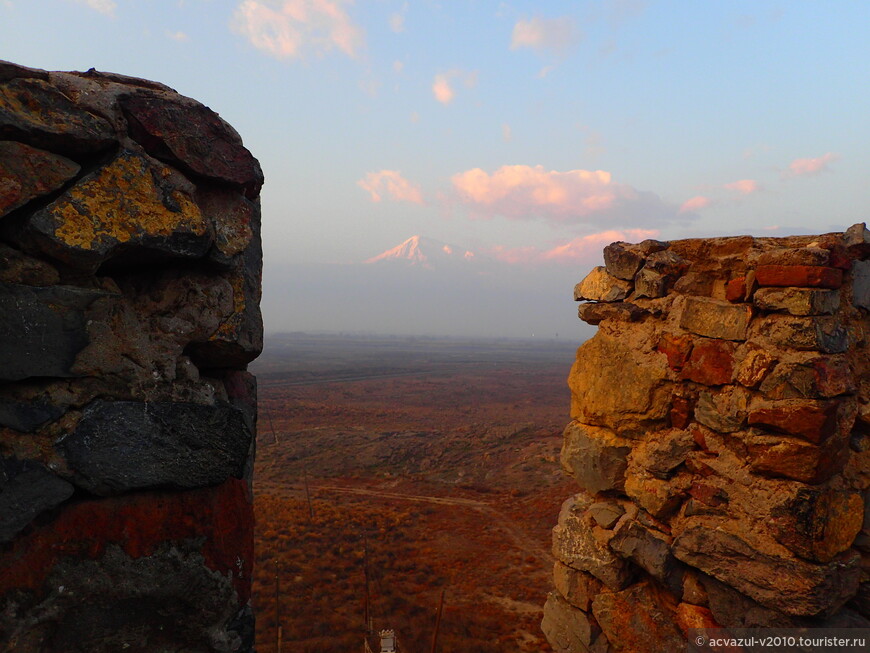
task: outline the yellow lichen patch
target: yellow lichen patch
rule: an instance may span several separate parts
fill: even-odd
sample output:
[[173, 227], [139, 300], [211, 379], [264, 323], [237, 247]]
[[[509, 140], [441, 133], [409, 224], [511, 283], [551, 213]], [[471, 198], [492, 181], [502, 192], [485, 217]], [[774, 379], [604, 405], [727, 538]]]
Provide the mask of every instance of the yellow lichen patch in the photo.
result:
[[[168, 237], [177, 232], [201, 235], [206, 233], [207, 227], [199, 209], [187, 193], [178, 189], [159, 187], [154, 178], [154, 167], [145, 159], [130, 153], [124, 153], [92, 177], [74, 187], [49, 208], [49, 214], [55, 219], [54, 236], [70, 247], [100, 251], [109, 249], [114, 245], [148, 237]], [[165, 179], [170, 178], [171, 170], [162, 166], [155, 171]]]

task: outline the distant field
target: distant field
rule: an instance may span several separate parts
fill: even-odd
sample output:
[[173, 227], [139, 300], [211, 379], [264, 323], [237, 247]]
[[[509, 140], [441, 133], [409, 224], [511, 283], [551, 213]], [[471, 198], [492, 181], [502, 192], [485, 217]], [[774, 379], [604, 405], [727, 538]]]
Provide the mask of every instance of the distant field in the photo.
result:
[[528, 340], [485, 341], [292, 335], [270, 338], [263, 356], [252, 367], [259, 379], [260, 418], [255, 483], [257, 562], [255, 601], [258, 617], [258, 651], [277, 651], [276, 571], [281, 588], [279, 606], [283, 630], [282, 651], [360, 651], [365, 630], [365, 559], [369, 559], [370, 613], [375, 628], [395, 627], [407, 653], [429, 651], [439, 591], [445, 589], [445, 609], [438, 650], [511, 651], [547, 651], [538, 627], [551, 572], [549, 533], [562, 501], [572, 491], [558, 464], [561, 431], [568, 419], [567, 375], [578, 343]]

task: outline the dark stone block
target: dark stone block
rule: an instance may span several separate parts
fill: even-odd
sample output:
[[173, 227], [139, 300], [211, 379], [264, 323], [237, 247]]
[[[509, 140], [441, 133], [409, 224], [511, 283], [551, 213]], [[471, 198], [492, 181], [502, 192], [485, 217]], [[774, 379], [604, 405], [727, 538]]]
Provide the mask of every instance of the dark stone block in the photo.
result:
[[131, 136], [153, 156], [201, 178], [229, 183], [241, 189], [247, 197], [252, 199], [258, 196], [264, 180], [259, 163], [243, 145], [240, 136], [211, 109], [195, 102], [182, 102], [179, 97], [142, 92], [121, 98], [119, 102], [129, 123]]
[[0, 141], [0, 217], [24, 205], [31, 200], [56, 190], [76, 175], [80, 169], [79, 165], [69, 159], [13, 141]]
[[39, 464], [28, 460], [20, 461], [14, 458], [0, 458], [0, 542], [6, 542], [12, 539], [39, 514], [60, 504], [70, 497], [74, 491], [73, 486], [55, 475]]
[[62, 416], [65, 412], [60, 407], [42, 402], [19, 402], [0, 399], [0, 425], [22, 432], [32, 432], [41, 426]]
[[69, 155], [97, 153], [114, 145], [117, 141], [113, 127], [105, 120], [78, 107], [65, 95], [45, 81], [34, 77], [20, 77], [0, 84], [0, 138], [21, 141], [33, 146]]
[[109, 495], [142, 488], [195, 488], [218, 484], [231, 477], [242, 478], [252, 436], [242, 411], [225, 402], [219, 402], [213, 406], [187, 403], [122, 401], [108, 402], [100, 400], [89, 404], [74, 432], [61, 440], [55, 445], [74, 471], [74, 483], [98, 495]]
[[49, 73], [45, 70], [30, 68], [18, 65], [11, 62], [0, 60], [0, 82], [3, 82], [18, 78], [32, 78], [45, 80], [49, 80]]
[[88, 343], [84, 311], [93, 301], [110, 293], [65, 286], [35, 287], [0, 283], [0, 341], [3, 345], [0, 349], [0, 381], [14, 381], [32, 377], [70, 377], [77, 376], [70, 370], [76, 356]]

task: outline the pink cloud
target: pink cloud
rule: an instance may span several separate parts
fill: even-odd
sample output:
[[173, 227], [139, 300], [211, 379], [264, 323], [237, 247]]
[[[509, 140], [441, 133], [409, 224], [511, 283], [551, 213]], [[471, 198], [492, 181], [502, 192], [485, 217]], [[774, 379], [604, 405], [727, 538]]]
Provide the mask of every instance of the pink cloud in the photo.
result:
[[424, 202], [418, 186], [403, 178], [400, 172], [392, 170], [382, 170], [377, 172], [367, 173], [364, 179], [358, 180], [357, 185], [370, 193], [372, 202], [381, 202], [384, 193], [389, 194], [395, 201], [405, 201], [420, 204]]
[[803, 158], [794, 160], [789, 166], [789, 172], [790, 176], [806, 176], [818, 174], [828, 170], [828, 165], [839, 157], [835, 154], [830, 152], [820, 157], [814, 158]]
[[454, 69], [444, 73], [436, 74], [432, 87], [433, 94], [436, 100], [444, 104], [449, 104], [454, 98], [456, 94], [452, 81], [456, 79], [468, 88], [472, 88], [476, 86], [478, 81], [478, 71], [464, 71], [460, 69]]
[[96, 11], [104, 14], [108, 16], [113, 16], [117, 6], [116, 2], [113, 0], [77, 0], [79, 4], [83, 4]]
[[679, 209], [679, 213], [684, 213], [693, 212], [705, 208], [713, 202], [710, 198], [703, 196], [696, 196], [684, 202]]
[[751, 194], [760, 190], [761, 188], [757, 181], [749, 179], [744, 179], [729, 183], [724, 185], [724, 189], [733, 190], [745, 195]]
[[543, 249], [531, 246], [513, 248], [495, 247], [485, 252], [489, 256], [503, 262], [514, 264], [533, 264], [552, 263], [567, 264], [590, 263], [598, 258], [603, 247], [611, 242], [620, 241], [637, 242], [658, 236], [660, 231], [652, 229], [629, 229], [625, 230], [608, 230], [575, 238], [548, 249]]
[[501, 167], [491, 174], [477, 167], [455, 175], [451, 179], [457, 201], [472, 211], [477, 217], [490, 218], [496, 215], [519, 220], [541, 219], [553, 223], [647, 223], [672, 219], [678, 214], [676, 208], [665, 203], [654, 193], [638, 191], [630, 186], [614, 182], [610, 173], [605, 171], [571, 170], [563, 172], [545, 169], [541, 166], [511, 165]]
[[337, 49], [354, 58], [364, 42], [363, 32], [351, 20], [342, 7], [346, 0], [244, 0], [235, 11], [231, 24], [232, 29], [249, 40], [256, 48], [278, 59], [297, 59], [307, 52], [319, 55]]
[[581, 40], [582, 35], [576, 27], [574, 20], [567, 16], [549, 19], [537, 16], [529, 20], [521, 19], [514, 26], [510, 48], [514, 50], [527, 47], [540, 52], [550, 51], [562, 57]]

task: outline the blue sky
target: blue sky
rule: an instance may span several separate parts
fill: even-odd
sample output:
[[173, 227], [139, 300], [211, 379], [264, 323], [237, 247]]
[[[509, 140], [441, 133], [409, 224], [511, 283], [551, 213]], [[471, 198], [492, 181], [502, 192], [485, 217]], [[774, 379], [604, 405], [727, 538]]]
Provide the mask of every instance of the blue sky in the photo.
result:
[[0, 0], [0, 58], [48, 70], [105, 70], [159, 80], [215, 109], [241, 133], [247, 146], [261, 160], [267, 179], [263, 192], [266, 274], [280, 275], [285, 263], [358, 263], [419, 233], [522, 266], [565, 265], [581, 273], [597, 262], [602, 246], [614, 239], [671, 238], [747, 233], [762, 235], [825, 232], [865, 220], [870, 202], [870, 4], [866, 2], [597, 0], [582, 2], [366, 1], [318, 0]]

